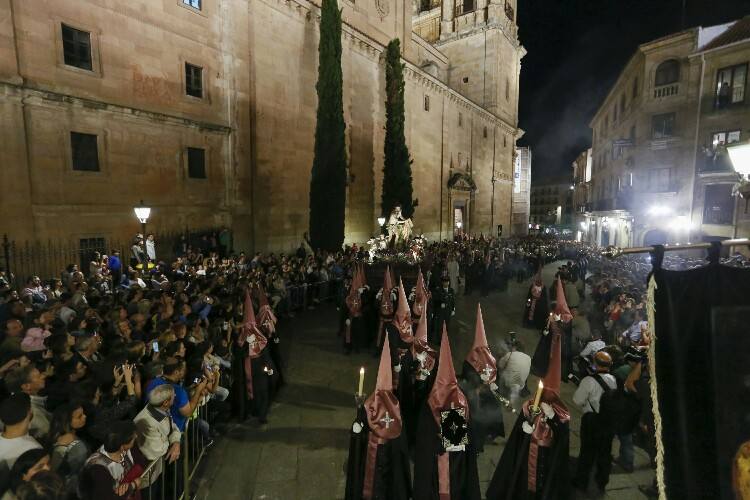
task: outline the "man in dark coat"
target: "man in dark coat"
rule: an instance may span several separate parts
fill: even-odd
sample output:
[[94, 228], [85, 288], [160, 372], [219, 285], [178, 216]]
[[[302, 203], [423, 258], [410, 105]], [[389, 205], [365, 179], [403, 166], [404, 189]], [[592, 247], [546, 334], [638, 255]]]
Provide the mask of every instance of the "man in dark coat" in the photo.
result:
[[433, 293], [433, 320], [432, 337], [430, 341], [435, 344], [439, 344], [440, 334], [445, 324], [446, 331], [450, 326], [450, 321], [455, 312], [455, 298], [454, 291], [450, 286], [450, 281], [447, 274], [441, 278], [441, 287]]
[[410, 468], [407, 443], [404, 435], [399, 403], [392, 389], [392, 368], [389, 342], [386, 337], [380, 361], [375, 392], [368, 397], [363, 406], [358, 412], [358, 416], [352, 427], [347, 472], [345, 500], [407, 500], [411, 498], [411, 487]]
[[422, 408], [419, 421], [415, 461], [414, 500], [481, 500], [477, 463], [477, 454], [470, 437], [470, 413], [468, 401], [458, 386], [452, 361], [451, 352], [446, 329], [443, 327], [439, 364], [436, 378], [426, 403]]

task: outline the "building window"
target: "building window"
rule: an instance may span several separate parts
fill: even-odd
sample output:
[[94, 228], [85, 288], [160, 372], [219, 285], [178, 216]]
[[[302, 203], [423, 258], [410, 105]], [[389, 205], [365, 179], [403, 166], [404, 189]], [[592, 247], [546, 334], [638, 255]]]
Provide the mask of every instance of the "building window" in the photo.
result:
[[425, 111], [429, 111], [430, 107], [430, 99], [428, 95], [425, 95], [424, 98], [424, 109]]
[[70, 132], [70, 137], [72, 161], [72, 169], [78, 171], [100, 171], [98, 154], [97, 135], [75, 132]]
[[461, 127], [462, 127], [463, 121], [462, 117], [462, 113], [460, 111], [458, 114], [458, 126]]
[[504, 8], [506, 16], [510, 21], [514, 21], [514, 9], [510, 2], [506, 1], [505, 4], [505, 8]]
[[634, 99], [638, 96], [639, 88], [639, 81], [638, 77], [635, 77], [632, 88], [632, 99]]
[[631, 145], [635, 145], [636, 139], [636, 129], [635, 125], [632, 125], [630, 129], [629, 138], [631, 142]]
[[507, 137], [505, 134], [503, 137], [503, 147], [507, 147]]
[[668, 138], [674, 136], [675, 113], [667, 113], [653, 116], [652, 121], [652, 138], [657, 139]]
[[618, 119], [618, 111], [617, 104], [614, 104], [612, 114], [613, 112], [613, 125], [617, 123]]
[[655, 86], [659, 86], [671, 84], [677, 82], [679, 79], [680, 65], [677, 60], [672, 59], [663, 62], [657, 67], [655, 77]]
[[90, 71], [92, 70], [91, 37], [89, 32], [79, 30], [66, 25], [62, 23], [62, 34], [64, 62], [67, 65]]
[[202, 0], [182, 0], [182, 3], [187, 6], [191, 7], [195, 9], [200, 10], [202, 9]]
[[187, 95], [198, 98], [202, 98], [203, 96], [202, 68], [185, 62], [185, 71], [186, 93]]
[[205, 150], [201, 148], [188, 147], [187, 150], [188, 178], [203, 179], [206, 179], [205, 156]]
[[469, 80], [469, 78], [468, 77], [464, 77], [463, 76], [462, 81], [464, 84], [468, 84]]
[[604, 129], [605, 133], [608, 129], [609, 127], [609, 115], [606, 115], [604, 121]]
[[483, 138], [485, 138], [485, 140], [488, 136], [488, 131], [486, 126], [484, 127], [483, 128]]
[[747, 64], [730, 67], [721, 69], [717, 72], [717, 81], [715, 101], [716, 108], [722, 108], [734, 104], [745, 102], [745, 91], [747, 76]]
[[511, 100], [510, 99], [510, 83], [508, 78], [506, 78], [505, 95], [507, 101]]
[[651, 192], [667, 192], [671, 191], [671, 168], [661, 168], [659, 169], [653, 169], [648, 172], [648, 184]]
[[620, 98], [620, 115], [622, 116], [625, 110], [626, 106], [626, 97], [625, 93], [623, 93]]
[[721, 224], [723, 225], [732, 224], [733, 220], [734, 202], [732, 195], [732, 184], [713, 184], [705, 186], [705, 191], [703, 221], [704, 224]]

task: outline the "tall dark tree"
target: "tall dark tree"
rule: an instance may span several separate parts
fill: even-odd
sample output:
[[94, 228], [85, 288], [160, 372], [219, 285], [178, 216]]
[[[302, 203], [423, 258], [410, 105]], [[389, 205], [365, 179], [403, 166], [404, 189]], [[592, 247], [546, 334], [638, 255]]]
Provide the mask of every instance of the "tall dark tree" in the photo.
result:
[[404, 89], [403, 66], [400, 54], [400, 43], [398, 39], [394, 39], [388, 44], [386, 54], [386, 126], [384, 150], [384, 168], [383, 185], [381, 202], [382, 214], [387, 217], [396, 204], [400, 204], [405, 217], [411, 217], [414, 212], [411, 165], [411, 161], [406, 143], [404, 131]]
[[310, 190], [310, 217], [309, 234], [311, 246], [317, 249], [338, 250], [344, 242], [347, 164], [345, 145], [345, 125], [343, 111], [341, 55], [341, 15], [336, 0], [323, 0], [321, 11], [318, 78], [316, 86], [318, 101], [314, 154]]

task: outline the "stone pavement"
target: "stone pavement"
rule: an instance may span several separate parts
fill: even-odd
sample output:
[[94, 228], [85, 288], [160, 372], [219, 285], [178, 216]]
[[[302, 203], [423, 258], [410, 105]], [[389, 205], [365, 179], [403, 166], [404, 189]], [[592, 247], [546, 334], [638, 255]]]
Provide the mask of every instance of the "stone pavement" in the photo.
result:
[[[288, 383], [272, 406], [268, 424], [262, 428], [252, 422], [237, 425], [214, 445], [202, 470], [197, 495], [198, 499], [289, 500], [331, 500], [343, 498], [345, 483], [345, 464], [348, 451], [349, 429], [355, 415], [354, 400], [360, 365], [366, 368], [365, 392], [370, 392], [374, 386], [378, 360], [368, 353], [343, 356], [340, 338], [336, 336], [337, 312], [331, 307], [322, 307], [314, 312], [306, 312], [280, 326]], [[528, 286], [528, 282], [521, 284], [511, 283], [507, 291], [494, 293], [481, 300], [486, 331], [490, 345], [498, 344], [506, 338], [509, 331], [516, 331], [528, 352], [535, 348], [539, 333], [519, 326]], [[450, 336], [454, 362], [458, 371], [473, 341], [476, 306], [479, 294], [459, 298]], [[643, 499], [637, 486], [651, 483], [653, 476], [646, 453], [636, 447], [636, 471], [629, 475], [614, 465], [605, 499]], [[504, 439], [499, 437], [479, 455], [479, 471], [483, 493], [502, 453]], [[563, 384], [561, 394], [572, 413], [570, 448], [571, 456], [578, 456], [581, 412], [572, 404], [573, 384]], [[550, 283], [558, 264], [549, 264], [544, 271], [545, 283]], [[506, 431], [510, 431], [516, 415], [507, 412], [504, 416]], [[537, 379], [531, 376], [528, 387], [536, 387]], [[618, 442], [615, 438], [613, 454], [617, 451]], [[589, 498], [583, 494], [576, 498]]]

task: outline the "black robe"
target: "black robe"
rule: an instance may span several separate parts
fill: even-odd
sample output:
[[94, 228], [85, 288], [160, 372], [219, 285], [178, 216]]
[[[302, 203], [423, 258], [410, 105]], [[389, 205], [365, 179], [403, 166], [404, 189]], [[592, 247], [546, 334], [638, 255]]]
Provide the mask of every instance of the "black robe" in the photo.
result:
[[547, 289], [543, 284], [541, 293], [535, 304], [533, 315], [531, 320], [529, 320], [529, 311], [531, 307], [531, 301], [533, 298], [531, 291], [532, 284], [529, 288], [524, 309], [523, 321], [523, 325], [530, 328], [534, 328], [540, 330], [545, 327], [549, 314], [549, 305], [547, 295]]
[[[406, 440], [403, 433], [398, 437], [378, 446], [373, 484], [373, 492], [372, 499], [383, 500], [410, 500], [412, 493], [410, 468]], [[347, 466], [347, 476], [345, 494], [345, 500], [362, 500], [368, 449], [368, 442], [370, 430], [366, 418], [364, 407], [358, 407], [356, 421], [363, 429], [357, 434], [350, 427], [350, 442]]]
[[[542, 335], [533, 354], [531, 364], [531, 373], [539, 377], [545, 377], [549, 365], [552, 335], [550, 331], [546, 335]], [[565, 323], [559, 322], [563, 334], [561, 337], [562, 342], [561, 347], [561, 381], [567, 382], [572, 369], [571, 342], [572, 342], [572, 327], [571, 322]]]
[[529, 492], [528, 487], [528, 468], [529, 448], [531, 435], [523, 431], [522, 426], [527, 417], [521, 412], [507, 441], [486, 493], [486, 500], [567, 500], [570, 495], [569, 456], [569, 423], [562, 423], [556, 418], [548, 422], [553, 432], [553, 444], [549, 447], [538, 447], [536, 486], [536, 492]]
[[[242, 420], [254, 415], [261, 419], [266, 419], [278, 382], [279, 374], [271, 357], [269, 349], [265, 348], [259, 357], [251, 360], [253, 392], [253, 399], [248, 396], [246, 388], [246, 377], [244, 360], [248, 355], [247, 346], [240, 346], [233, 342], [233, 348], [234, 360], [232, 364], [233, 381], [232, 390], [232, 413]], [[263, 370], [264, 367], [274, 371], [272, 375]]]
[[269, 340], [267, 346], [271, 359], [275, 367], [276, 382], [273, 389], [273, 395], [286, 383], [283, 374], [283, 363], [278, 333], [277, 331]]
[[471, 439], [471, 422], [469, 418], [469, 442], [466, 446], [465, 451], [453, 452], [445, 452], [440, 439], [439, 430], [429, 406], [425, 402], [421, 409], [419, 423], [419, 432], [417, 436], [414, 476], [414, 500], [439, 500], [438, 455], [444, 453], [449, 453], [450, 495], [450, 500], [481, 500], [481, 496], [477, 463], [477, 454]]
[[478, 453], [484, 452], [484, 444], [486, 440], [491, 441], [498, 436], [505, 436], [502, 409], [502, 405], [492, 393], [488, 384], [484, 383], [472, 365], [465, 361], [463, 367], [462, 377], [459, 381], [460, 388], [466, 396], [470, 406], [471, 429], [471, 438]]

